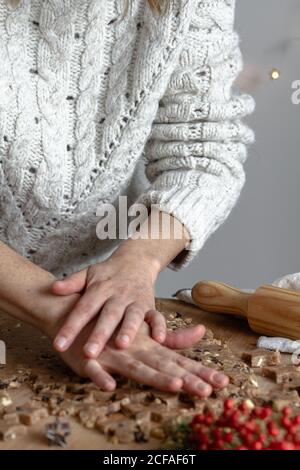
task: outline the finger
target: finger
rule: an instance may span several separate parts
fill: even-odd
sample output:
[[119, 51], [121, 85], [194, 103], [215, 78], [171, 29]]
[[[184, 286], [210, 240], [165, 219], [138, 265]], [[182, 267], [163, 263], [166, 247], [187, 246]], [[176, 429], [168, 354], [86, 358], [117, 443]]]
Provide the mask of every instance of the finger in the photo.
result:
[[91, 358], [95, 358], [99, 356], [99, 355], [119, 324], [123, 316], [126, 305], [122, 302], [120, 298], [116, 299], [111, 297], [105, 304], [101, 311], [100, 316], [93, 331], [85, 345], [83, 349], [86, 356]]
[[65, 279], [55, 281], [52, 285], [52, 292], [58, 295], [70, 295], [74, 293], [78, 293], [82, 291], [86, 284], [87, 269], [83, 270], [66, 277]]
[[182, 384], [182, 380], [169, 374], [159, 372], [151, 367], [138, 360], [133, 359], [128, 356], [119, 355], [118, 371], [117, 372], [127, 376], [129, 379], [134, 380], [139, 383], [155, 387], [156, 388], [165, 391], [175, 392], [181, 389]]
[[151, 335], [154, 340], [160, 343], [162, 343], [166, 340], [167, 332], [166, 321], [164, 315], [154, 309], [151, 309], [146, 313], [145, 317], [145, 321], [150, 325], [151, 329]]
[[103, 369], [97, 360], [90, 359], [85, 362], [84, 368], [84, 373], [92, 382], [103, 390], [108, 391], [113, 391], [116, 387], [116, 383], [114, 379], [105, 371]]
[[97, 286], [93, 284], [78, 301], [66, 320], [56, 337], [53, 344], [55, 349], [61, 352], [66, 351], [71, 345], [77, 336], [88, 322], [98, 313], [106, 301], [109, 294], [103, 291]]
[[191, 394], [196, 395], [200, 397], [205, 397], [209, 396], [212, 392], [212, 387], [201, 378], [182, 367], [176, 362], [176, 356], [178, 356], [176, 353], [168, 354], [165, 351], [161, 354], [148, 355], [146, 358], [142, 352], [140, 359], [146, 361], [148, 365], [157, 370], [163, 373], [169, 372], [169, 374], [181, 379], [183, 384], [182, 389]]
[[141, 307], [136, 304], [132, 304], [127, 307], [125, 312], [125, 316], [118, 334], [115, 341], [116, 346], [120, 348], [125, 348], [129, 346], [133, 341], [144, 320], [144, 312]]
[[223, 388], [228, 385], [229, 379], [226, 375], [215, 370], [204, 366], [196, 361], [178, 354], [177, 360], [176, 361], [179, 365], [195, 375], [201, 378], [206, 382], [210, 384], [215, 388]]
[[196, 395], [202, 398], [204, 398], [210, 396], [213, 390], [210, 384], [209, 384], [205, 381], [192, 374], [187, 373], [184, 375], [183, 382], [183, 390], [191, 394]]
[[200, 340], [204, 335], [205, 331], [205, 327], [202, 325], [198, 325], [187, 328], [181, 329], [174, 331], [167, 331], [166, 339], [163, 344], [165, 346], [172, 349], [181, 349], [188, 348], [192, 346]]

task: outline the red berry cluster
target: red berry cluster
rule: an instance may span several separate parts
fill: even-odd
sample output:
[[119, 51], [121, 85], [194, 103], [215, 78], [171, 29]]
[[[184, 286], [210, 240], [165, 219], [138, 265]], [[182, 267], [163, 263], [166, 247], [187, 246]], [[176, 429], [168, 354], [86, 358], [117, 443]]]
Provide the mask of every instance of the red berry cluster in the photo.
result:
[[238, 403], [231, 399], [226, 399], [223, 404], [223, 412], [217, 416], [211, 411], [196, 415], [189, 424], [189, 435], [188, 440], [193, 449], [206, 450], [300, 450], [300, 415], [295, 415], [290, 407], [285, 407], [280, 413], [276, 412], [269, 406], [256, 407], [252, 406], [246, 401]]

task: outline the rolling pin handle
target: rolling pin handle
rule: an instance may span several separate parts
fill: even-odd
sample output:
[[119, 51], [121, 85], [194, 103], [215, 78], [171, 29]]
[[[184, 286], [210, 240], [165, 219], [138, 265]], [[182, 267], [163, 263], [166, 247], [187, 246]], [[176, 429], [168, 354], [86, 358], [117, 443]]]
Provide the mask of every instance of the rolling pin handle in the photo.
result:
[[251, 293], [247, 293], [221, 282], [211, 281], [199, 281], [192, 289], [192, 298], [196, 305], [202, 309], [210, 312], [236, 314], [247, 317], [248, 303]]

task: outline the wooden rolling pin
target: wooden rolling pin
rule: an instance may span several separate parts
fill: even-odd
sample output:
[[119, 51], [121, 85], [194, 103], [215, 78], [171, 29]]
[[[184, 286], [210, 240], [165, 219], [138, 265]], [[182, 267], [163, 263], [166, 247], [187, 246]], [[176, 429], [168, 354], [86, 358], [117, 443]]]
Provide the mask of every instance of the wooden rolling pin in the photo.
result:
[[300, 338], [300, 292], [296, 292], [291, 290], [280, 288], [270, 285], [263, 285], [257, 289], [254, 293], [247, 293], [221, 282], [209, 281], [200, 281], [192, 289], [192, 298], [195, 304], [205, 311], [238, 315], [243, 317], [248, 320], [248, 324], [253, 331], [271, 336], [279, 336], [299, 340]]

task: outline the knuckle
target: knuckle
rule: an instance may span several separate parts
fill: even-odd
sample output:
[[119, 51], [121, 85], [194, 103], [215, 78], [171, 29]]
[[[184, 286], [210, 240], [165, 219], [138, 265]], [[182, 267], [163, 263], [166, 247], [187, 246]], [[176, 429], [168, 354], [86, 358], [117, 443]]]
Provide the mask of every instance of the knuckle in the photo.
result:
[[60, 332], [60, 335], [63, 336], [67, 337], [71, 337], [75, 336], [78, 330], [78, 325], [73, 322], [65, 325], [64, 325]]
[[158, 358], [156, 358], [153, 363], [153, 367], [157, 370], [160, 371], [161, 369], [161, 360]]
[[98, 276], [98, 278], [93, 280], [94, 281], [90, 282], [89, 287], [91, 291], [97, 294], [97, 296], [102, 295], [108, 295], [111, 289], [111, 285], [107, 279], [102, 278]]
[[144, 306], [139, 303], [135, 302], [133, 302], [128, 305], [127, 310], [129, 312], [136, 313], [144, 315], [144, 310], [145, 310]]
[[189, 366], [189, 362], [185, 357], [178, 355], [178, 357], [176, 359], [176, 364], [180, 366], [180, 367], [187, 368]]
[[133, 324], [127, 324], [126, 327], [122, 328], [121, 328], [120, 332], [120, 336], [126, 335], [129, 336], [130, 339], [133, 339], [133, 337], [137, 332], [138, 328], [136, 324], [132, 323]]
[[167, 386], [169, 384], [170, 380], [173, 377], [165, 375], [159, 372], [154, 372], [153, 377], [153, 381], [157, 384], [163, 385]]
[[103, 285], [103, 281], [97, 277], [98, 278], [94, 278], [91, 280], [89, 285], [95, 289], [99, 290], [102, 286]]
[[122, 297], [126, 298], [129, 295], [133, 292], [133, 288], [126, 282], [120, 282], [120, 280], [115, 279], [111, 279], [112, 284], [114, 288], [114, 293], [113, 297], [116, 299]]
[[174, 382], [176, 378], [171, 376], [167, 376], [165, 380], [167, 389], [171, 391], [173, 391]]
[[122, 290], [119, 298], [124, 299], [124, 300], [127, 299], [131, 299], [132, 295], [132, 293], [131, 289], [130, 289], [126, 287], [121, 287]]
[[136, 373], [140, 371], [142, 366], [142, 364], [137, 360], [133, 360], [128, 364], [128, 368], [131, 372]]
[[91, 316], [92, 312], [94, 306], [92, 302], [88, 301], [85, 302], [85, 303], [81, 305], [79, 310], [77, 311], [76, 315], [78, 315], [83, 318], [88, 318]]
[[105, 329], [100, 331], [97, 331], [93, 332], [90, 338], [90, 342], [93, 342], [100, 343], [107, 340], [109, 335], [108, 334]]
[[129, 310], [128, 308], [126, 313], [130, 316], [131, 320], [130, 322], [132, 323], [136, 321], [140, 321], [140, 320], [144, 319], [145, 314], [144, 313], [142, 310], [139, 310], [134, 308], [130, 308]]
[[[194, 376], [192, 374], [186, 373], [181, 377], [185, 384], [191, 385], [197, 380], [198, 383], [199, 381], [199, 379], [198, 379]], [[202, 382], [201, 380], [200, 383]]]
[[114, 322], [119, 321], [120, 315], [120, 311], [112, 306], [110, 306], [102, 312], [101, 316], [103, 319], [104, 317], [106, 321], [110, 323], [111, 322], [116, 323]]
[[149, 309], [149, 313], [153, 315], [160, 315], [162, 314], [155, 309], [156, 308], [150, 307]]
[[198, 366], [197, 373], [202, 376], [205, 377], [213, 375], [215, 371], [213, 371], [215, 370], [204, 366], [200, 364]]
[[115, 291], [115, 287], [116, 283], [115, 283], [113, 278], [107, 277], [101, 281], [101, 288], [105, 290], [106, 291], [111, 291], [113, 296], [113, 292]]
[[173, 371], [176, 373], [176, 370], [174, 371], [174, 365], [175, 365], [173, 361], [167, 359], [162, 362], [162, 361], [158, 359], [158, 365], [157, 369], [161, 371], [167, 371], [165, 372]]
[[93, 280], [90, 284], [91, 288], [92, 289], [98, 293], [107, 290], [109, 284], [108, 284], [106, 279], [99, 278], [99, 275], [97, 278]]
[[154, 309], [149, 309], [147, 313], [148, 317], [151, 318], [152, 321], [159, 322], [165, 322], [164, 316], [159, 312]]
[[107, 302], [107, 305], [110, 307], [115, 308], [119, 306], [125, 299], [122, 292], [118, 295], [117, 295], [114, 293], [111, 294]]

